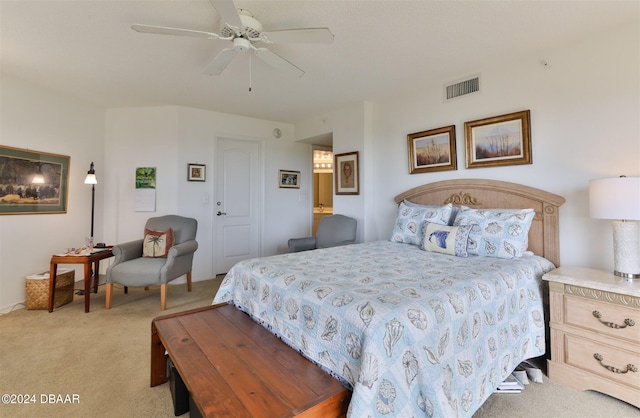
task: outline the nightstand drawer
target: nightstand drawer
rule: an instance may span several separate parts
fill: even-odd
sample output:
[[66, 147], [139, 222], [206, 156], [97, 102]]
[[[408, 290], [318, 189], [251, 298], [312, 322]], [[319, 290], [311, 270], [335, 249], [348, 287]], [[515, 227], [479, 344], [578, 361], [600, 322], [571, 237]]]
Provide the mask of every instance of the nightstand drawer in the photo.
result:
[[583, 328], [602, 334], [627, 340], [633, 343], [640, 344], [640, 311], [636, 309], [614, 304], [569, 295], [565, 295], [565, 305], [564, 322], [569, 325], [577, 326]]
[[640, 354], [618, 348], [569, 334], [565, 334], [565, 350], [566, 356], [565, 363], [580, 369], [590, 372], [608, 379], [636, 389], [640, 389]]

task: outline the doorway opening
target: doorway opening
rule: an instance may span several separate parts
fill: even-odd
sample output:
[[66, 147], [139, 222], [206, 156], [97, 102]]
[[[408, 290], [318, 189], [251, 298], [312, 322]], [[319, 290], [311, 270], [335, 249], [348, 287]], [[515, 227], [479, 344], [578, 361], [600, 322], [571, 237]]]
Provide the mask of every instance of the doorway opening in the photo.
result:
[[318, 224], [323, 217], [333, 214], [333, 153], [331, 149], [327, 147], [317, 148], [314, 147], [313, 154], [313, 229], [312, 234], [316, 234]]

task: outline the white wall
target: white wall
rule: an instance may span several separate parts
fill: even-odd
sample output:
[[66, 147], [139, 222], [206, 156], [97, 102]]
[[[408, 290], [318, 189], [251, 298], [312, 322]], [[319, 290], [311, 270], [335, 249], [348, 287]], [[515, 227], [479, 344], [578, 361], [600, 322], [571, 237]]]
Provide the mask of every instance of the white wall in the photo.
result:
[[[2, 74], [0, 80], [1, 89], [0, 102], [0, 145], [8, 146], [70, 156], [68, 205], [66, 214], [10, 215], [0, 217], [0, 313], [9, 310], [16, 304], [25, 300], [25, 276], [48, 270], [51, 254], [62, 252], [65, 248], [82, 246], [90, 232], [91, 200], [91, 188], [83, 183], [91, 161], [95, 162], [97, 179], [96, 196], [95, 231], [102, 231], [103, 207], [103, 191], [105, 168], [103, 157], [104, 133], [104, 109], [60, 95], [26, 83], [16, 78]], [[82, 266], [70, 266], [76, 267], [76, 279], [83, 276]]]
[[[199, 248], [194, 258], [193, 281], [208, 279], [216, 274], [215, 258], [216, 244], [215, 234], [216, 210], [216, 142], [218, 138], [251, 139], [262, 143], [264, 167], [262, 240], [261, 255], [271, 255], [286, 251], [286, 242], [291, 237], [309, 235], [311, 226], [311, 145], [293, 142], [293, 129], [291, 125], [240, 116], [183, 107], [161, 107], [108, 109], [106, 119], [107, 133], [105, 160], [110, 169], [105, 192], [105, 239], [111, 243], [124, 242], [141, 237], [147, 218], [171, 213], [197, 218], [198, 222], [198, 236]], [[157, 200], [155, 212], [135, 212], [135, 167], [157, 167]], [[301, 170], [302, 186], [299, 190], [278, 189], [278, 169]], [[206, 179], [204, 183], [187, 181], [187, 163], [206, 164]], [[273, 138], [273, 131], [276, 127], [282, 130], [282, 138]]]
[[[521, 56], [470, 73], [481, 73], [481, 93], [444, 103], [442, 97], [442, 85], [470, 74], [454, 74], [442, 80], [429, 80], [413, 94], [362, 104], [362, 116], [354, 116], [354, 105], [299, 122], [296, 127], [297, 138], [311, 137], [330, 130], [334, 134], [334, 152], [360, 151], [361, 189], [366, 190], [366, 200], [342, 195], [334, 205], [336, 212], [356, 214], [368, 240], [389, 238], [396, 210], [393, 197], [401, 192], [424, 183], [453, 178], [488, 178], [516, 182], [543, 189], [563, 196], [567, 200], [560, 210], [561, 264], [613, 269], [612, 234], [610, 221], [589, 219], [587, 187], [590, 179], [621, 175], [640, 176], [640, 30], [636, 23], [596, 37], [531, 56]], [[464, 122], [526, 109], [531, 109], [532, 165], [465, 169]], [[411, 133], [451, 125], [456, 124], [458, 170], [409, 175], [406, 135]], [[545, 58], [551, 65], [548, 69], [539, 64]], [[350, 115], [345, 121], [338, 116], [344, 113]]]

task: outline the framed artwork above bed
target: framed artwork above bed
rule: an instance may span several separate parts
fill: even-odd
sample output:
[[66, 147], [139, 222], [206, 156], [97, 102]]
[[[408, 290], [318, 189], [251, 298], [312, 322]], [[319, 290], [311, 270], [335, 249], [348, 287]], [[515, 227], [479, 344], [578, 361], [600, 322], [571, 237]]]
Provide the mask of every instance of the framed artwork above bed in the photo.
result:
[[466, 168], [473, 168], [528, 164], [532, 164], [531, 153], [530, 110], [517, 112], [473, 121], [465, 122], [466, 160]]
[[414, 133], [407, 135], [409, 162], [409, 173], [412, 174], [441, 171], [457, 170], [455, 125]]

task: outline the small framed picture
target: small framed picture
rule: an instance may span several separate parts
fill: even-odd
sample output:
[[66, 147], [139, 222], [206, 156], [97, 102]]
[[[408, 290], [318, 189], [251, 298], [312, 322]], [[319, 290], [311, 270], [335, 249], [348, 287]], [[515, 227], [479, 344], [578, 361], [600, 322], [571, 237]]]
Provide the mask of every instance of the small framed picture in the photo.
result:
[[414, 133], [407, 135], [409, 155], [409, 174], [431, 172], [453, 170], [457, 170], [455, 125]]
[[471, 168], [532, 164], [531, 154], [530, 110], [517, 112], [469, 122], [465, 122], [466, 158], [466, 167]]
[[293, 188], [300, 189], [300, 171], [279, 170], [279, 188]]
[[206, 179], [206, 165], [201, 164], [197, 164], [190, 163], [188, 166], [188, 181], [199, 181], [204, 182]]
[[359, 195], [359, 170], [358, 151], [341, 154], [336, 154], [334, 157], [335, 185], [336, 195]]

